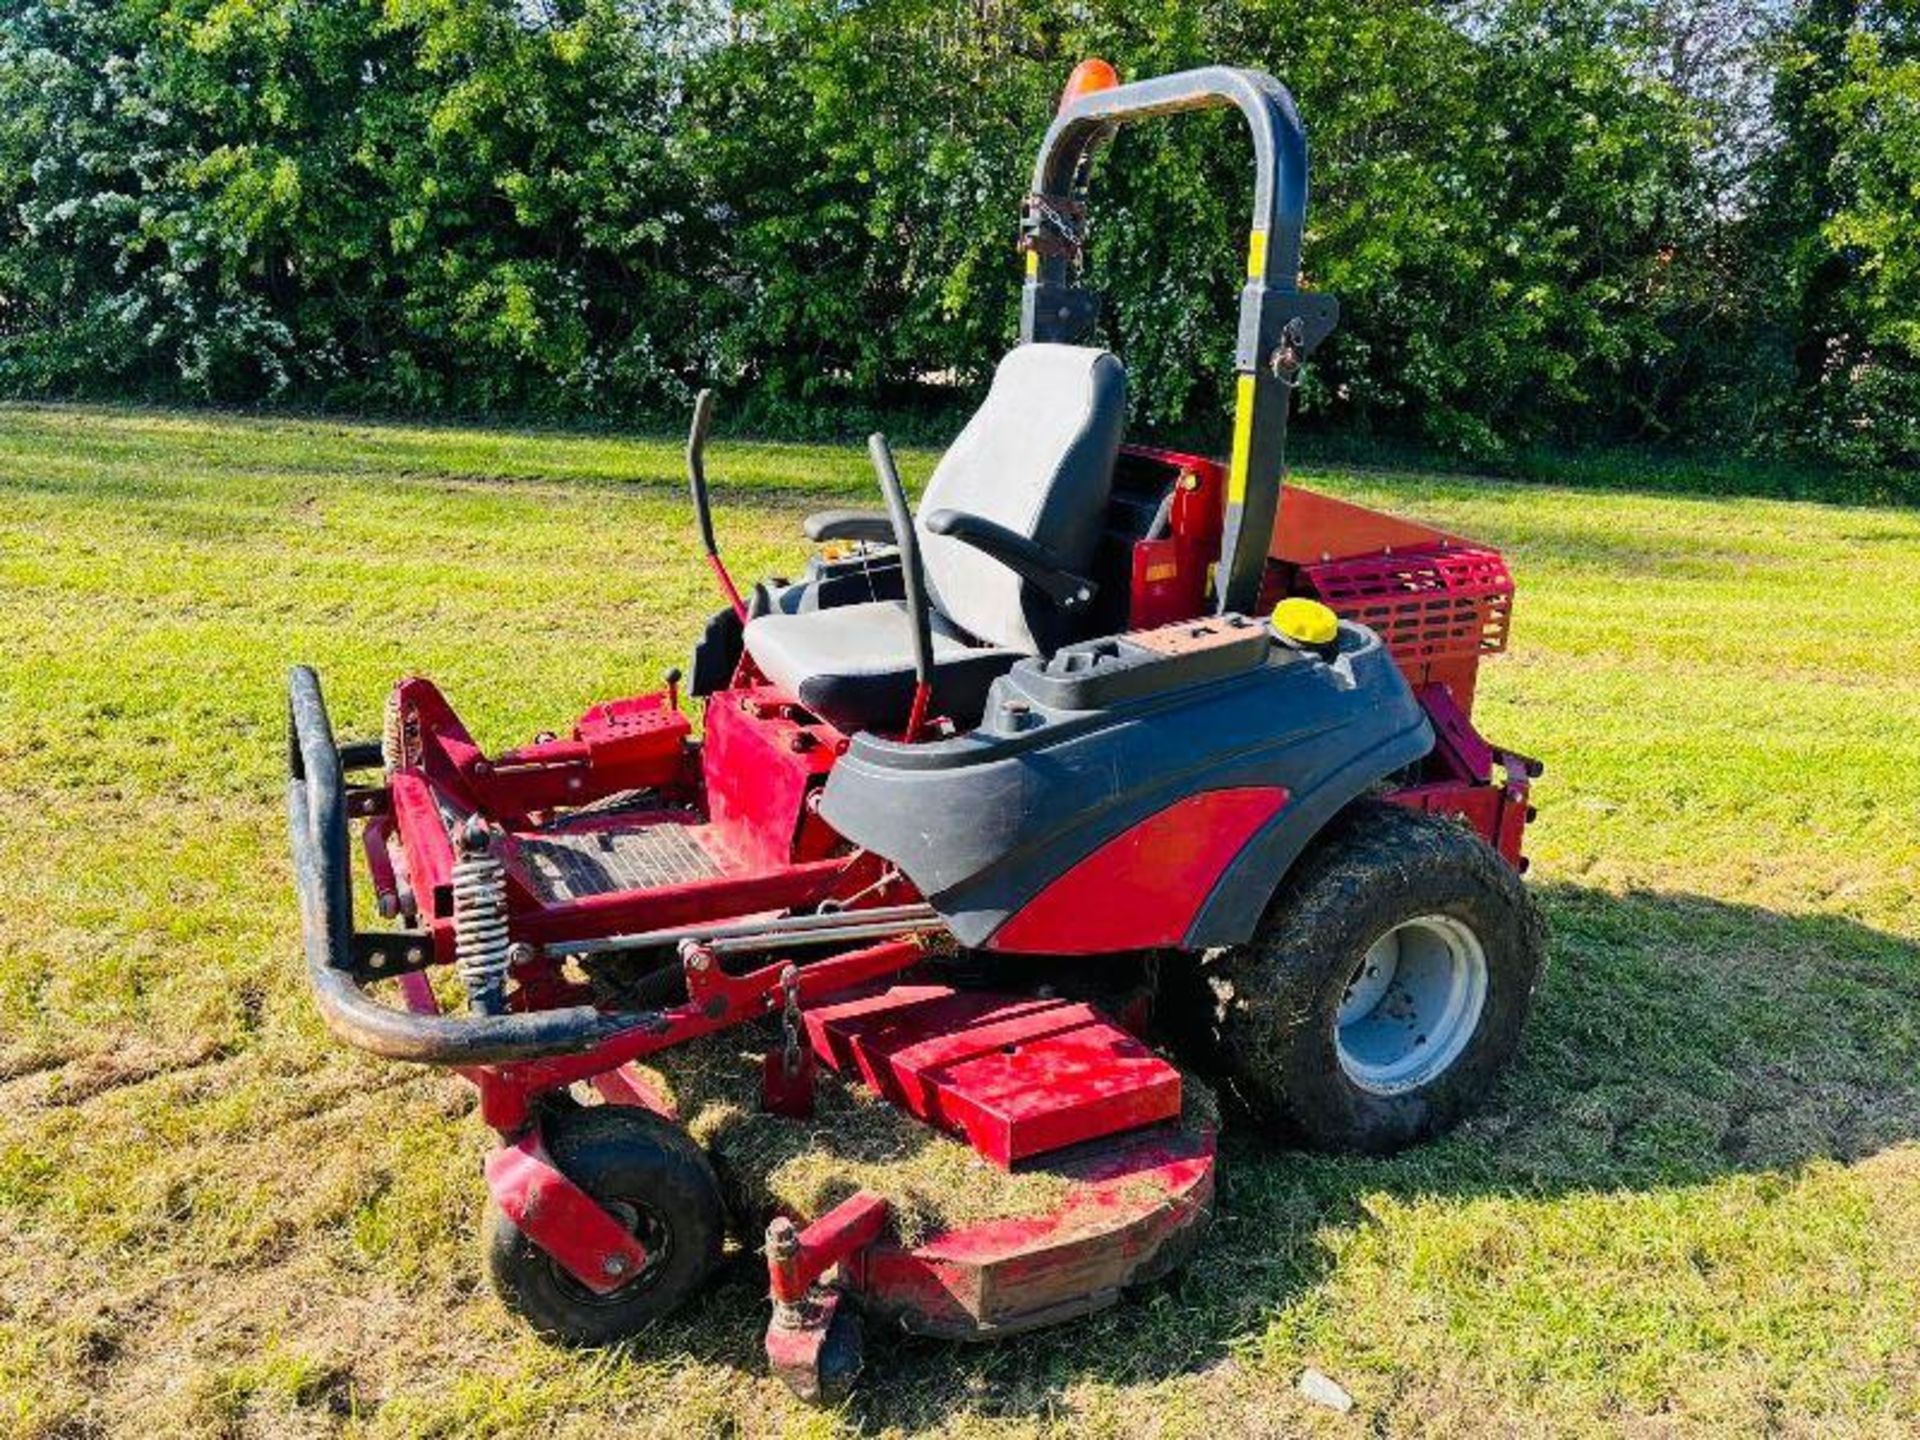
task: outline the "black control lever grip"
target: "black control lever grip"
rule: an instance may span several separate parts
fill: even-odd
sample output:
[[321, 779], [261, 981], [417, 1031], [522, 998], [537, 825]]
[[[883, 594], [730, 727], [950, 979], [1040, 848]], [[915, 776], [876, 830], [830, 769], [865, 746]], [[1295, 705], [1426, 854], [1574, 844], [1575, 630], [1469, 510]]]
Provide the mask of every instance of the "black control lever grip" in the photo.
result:
[[713, 413], [714, 395], [712, 389], [702, 389], [696, 397], [686, 447], [686, 463], [693, 503], [704, 549], [710, 557], [718, 554], [713, 530], [704, 463], [704, 451]]

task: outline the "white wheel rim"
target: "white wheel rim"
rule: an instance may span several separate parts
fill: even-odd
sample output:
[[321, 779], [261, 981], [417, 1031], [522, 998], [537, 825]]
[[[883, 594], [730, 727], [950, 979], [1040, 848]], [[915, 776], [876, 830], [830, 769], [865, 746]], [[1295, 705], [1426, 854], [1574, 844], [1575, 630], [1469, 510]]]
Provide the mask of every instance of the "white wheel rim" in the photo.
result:
[[1335, 1018], [1336, 1049], [1342, 1070], [1359, 1089], [1378, 1095], [1400, 1094], [1432, 1082], [1458, 1061], [1477, 1029], [1487, 996], [1487, 964], [1484, 948], [1472, 929], [1453, 917], [1435, 914], [1413, 918], [1384, 933], [1368, 947], [1347, 985]]

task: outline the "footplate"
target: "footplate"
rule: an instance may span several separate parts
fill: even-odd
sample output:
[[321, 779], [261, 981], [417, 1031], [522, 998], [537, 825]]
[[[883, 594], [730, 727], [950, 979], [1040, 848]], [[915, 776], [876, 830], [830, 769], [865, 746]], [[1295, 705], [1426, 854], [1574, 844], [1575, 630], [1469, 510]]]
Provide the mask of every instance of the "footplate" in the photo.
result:
[[546, 903], [555, 904], [618, 891], [648, 890], [718, 878], [724, 871], [693, 834], [695, 826], [671, 821], [653, 821], [643, 825], [581, 825], [517, 838], [517, 855]]

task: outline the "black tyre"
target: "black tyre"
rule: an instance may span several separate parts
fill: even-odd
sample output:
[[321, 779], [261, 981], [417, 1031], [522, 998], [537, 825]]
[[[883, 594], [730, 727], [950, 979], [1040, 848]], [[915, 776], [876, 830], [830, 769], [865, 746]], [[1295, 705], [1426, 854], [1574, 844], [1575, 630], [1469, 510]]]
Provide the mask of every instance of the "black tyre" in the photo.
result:
[[1250, 944], [1230, 949], [1174, 978], [1175, 1003], [1232, 1100], [1277, 1137], [1325, 1150], [1386, 1154], [1443, 1131], [1481, 1099], [1516, 1049], [1545, 960], [1545, 924], [1518, 876], [1482, 839], [1456, 822], [1369, 800], [1351, 808], [1295, 863]]
[[842, 1303], [831, 1320], [819, 1354], [819, 1374], [817, 1403], [836, 1405], [847, 1399], [864, 1368], [864, 1329], [860, 1316]]
[[719, 1187], [705, 1153], [684, 1131], [656, 1117], [625, 1106], [550, 1109], [543, 1120], [545, 1146], [559, 1169], [629, 1227], [649, 1252], [641, 1272], [610, 1294], [598, 1296], [558, 1265], [489, 1200], [483, 1236], [490, 1277], [503, 1303], [543, 1336], [571, 1344], [602, 1345], [622, 1340], [675, 1310], [700, 1287], [719, 1262], [726, 1222]]

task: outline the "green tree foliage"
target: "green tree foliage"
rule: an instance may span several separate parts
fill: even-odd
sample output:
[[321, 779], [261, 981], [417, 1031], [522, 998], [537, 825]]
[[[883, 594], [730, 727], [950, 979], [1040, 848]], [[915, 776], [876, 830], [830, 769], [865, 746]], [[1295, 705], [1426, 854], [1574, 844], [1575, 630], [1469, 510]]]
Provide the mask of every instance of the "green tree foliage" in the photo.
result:
[[505, 406], [584, 413], [677, 398], [702, 327], [700, 271], [681, 257], [712, 245], [712, 225], [679, 157], [675, 118], [691, 31], [675, 10], [645, 14], [602, 0], [548, 23], [489, 0], [53, 0], [22, 6], [0, 32], [0, 221], [9, 231], [0, 264], [0, 385], [17, 392], [146, 388], [232, 401], [292, 394], [411, 408]]
[[1871, 466], [1920, 464], [1920, 5], [1904, 0], [1874, 5], [1855, 0], [1809, 0], [1786, 37], [1774, 102], [1783, 142], [1765, 167], [1766, 201], [1759, 214], [1758, 234], [1784, 261], [1783, 325], [1792, 338], [1795, 428], [1815, 447], [1846, 461]]
[[[841, 432], [877, 413], [943, 412], [986, 376], [1013, 334], [1019, 294], [1014, 224], [1037, 140], [1072, 61], [1100, 53], [1134, 76], [1219, 61], [1269, 68], [1295, 88], [1314, 150], [1307, 280], [1342, 297], [1346, 318], [1302, 392], [1308, 422], [1405, 434], [1483, 458], [1543, 440], [1644, 437], [1767, 446], [1789, 438], [1863, 465], [1914, 464], [1920, 351], [1915, 176], [1920, 176], [1912, 0], [1800, 0], [1789, 15], [1726, 0], [1388, 0], [1360, 7], [1328, 0], [1075, 0], [224, 0], [15, 0], [0, 17], [0, 392], [110, 393], [621, 418], [661, 415], [715, 379], [756, 424]], [[1165, 436], [1216, 431], [1224, 409], [1250, 168], [1236, 117], [1215, 115], [1123, 133], [1096, 169], [1092, 282], [1106, 294], [1106, 336], [1130, 361], [1138, 423]], [[1756, 56], [1775, 64], [1770, 109]]]

